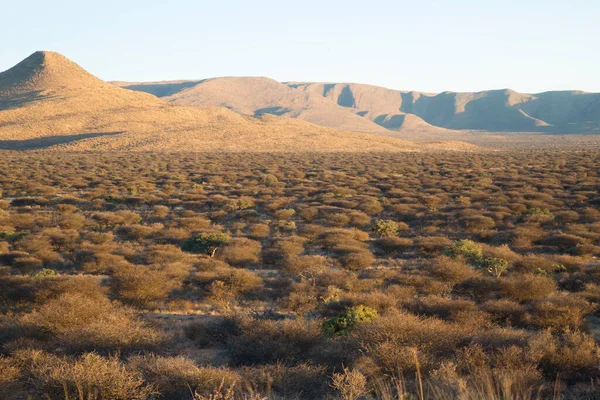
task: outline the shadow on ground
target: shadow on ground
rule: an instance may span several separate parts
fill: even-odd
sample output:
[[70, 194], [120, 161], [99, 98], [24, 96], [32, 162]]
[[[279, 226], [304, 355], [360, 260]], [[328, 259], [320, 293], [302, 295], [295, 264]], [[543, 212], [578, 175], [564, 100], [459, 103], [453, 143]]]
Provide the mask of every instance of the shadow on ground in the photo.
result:
[[71, 135], [54, 136], [24, 140], [0, 140], [0, 150], [26, 150], [45, 149], [53, 146], [76, 142], [82, 140], [105, 136], [110, 136], [122, 134], [124, 132], [105, 132], [101, 133], [90, 133]]

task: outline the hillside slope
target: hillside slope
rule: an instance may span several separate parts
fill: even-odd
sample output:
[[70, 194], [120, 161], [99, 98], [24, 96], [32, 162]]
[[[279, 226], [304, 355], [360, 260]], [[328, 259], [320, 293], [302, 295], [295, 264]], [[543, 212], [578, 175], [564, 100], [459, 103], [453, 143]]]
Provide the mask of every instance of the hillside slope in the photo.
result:
[[600, 94], [574, 91], [550, 92], [535, 94], [524, 94], [509, 90], [494, 90], [470, 93], [445, 92], [437, 94], [398, 91], [370, 85], [341, 83], [337, 84], [288, 82], [287, 85], [293, 88], [320, 95], [341, 106], [353, 109], [358, 113], [375, 122], [394, 120], [396, 115], [413, 114], [431, 125], [454, 130], [481, 130], [495, 132], [544, 132], [567, 133], [600, 133]]
[[356, 114], [351, 110], [340, 106], [314, 93], [296, 90], [272, 79], [259, 77], [224, 77], [200, 81], [178, 82], [157, 82], [141, 84], [128, 84], [122, 86], [129, 89], [149, 92], [174, 104], [204, 107], [224, 107], [241, 114], [255, 116], [267, 114], [299, 119], [319, 125], [343, 130], [359, 132], [380, 133], [385, 132], [385, 128]]
[[273, 117], [257, 118], [244, 116], [224, 108], [203, 108], [179, 106], [168, 103], [152, 95], [123, 89], [100, 80], [58, 53], [48, 52], [36, 52], [12, 68], [0, 74], [0, 149], [22, 149], [56, 147], [67, 150], [196, 151], [415, 151], [446, 146], [459, 149], [471, 149], [475, 147], [464, 144], [419, 144], [377, 135], [350, 133], [318, 126], [299, 120]]

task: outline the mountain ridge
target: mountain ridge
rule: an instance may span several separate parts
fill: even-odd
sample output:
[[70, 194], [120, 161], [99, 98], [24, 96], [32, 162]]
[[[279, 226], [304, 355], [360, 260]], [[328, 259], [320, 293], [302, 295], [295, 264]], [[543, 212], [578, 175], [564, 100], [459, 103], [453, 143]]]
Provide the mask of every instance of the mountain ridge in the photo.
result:
[[[427, 134], [449, 134], [455, 131], [572, 133], [600, 133], [600, 93], [590, 93], [578, 90], [550, 91], [532, 94], [517, 92], [511, 89], [498, 89], [475, 92], [449, 92], [434, 93], [394, 90], [380, 86], [350, 83], [321, 83], [288, 81], [280, 83], [296, 91], [316, 95], [386, 130], [386, 134], [419, 130]], [[239, 110], [236, 106], [239, 101], [237, 94], [248, 90], [246, 86], [257, 77], [223, 77], [192, 81], [178, 81], [177, 85], [184, 85], [183, 89], [174, 88], [171, 81], [132, 84], [117, 82], [121, 87], [145, 91], [162, 97], [171, 103], [190, 105], [198, 104], [211, 105], [224, 104], [243, 114], [251, 114], [250, 110]], [[347, 123], [351, 117], [357, 127], [356, 118], [340, 112], [323, 123], [324, 118], [307, 118], [306, 114], [321, 115], [326, 114], [321, 104], [312, 103], [305, 105], [303, 113], [296, 109], [295, 113], [289, 112], [287, 116], [298, 118], [299, 114], [316, 124], [332, 127], [343, 127], [355, 131], [360, 130]], [[289, 104], [283, 100], [274, 108], [269, 90], [254, 91], [255, 111], [269, 104], [275, 114], [289, 108]], [[229, 98], [223, 99], [223, 92], [216, 90], [203, 90], [203, 86], [217, 82], [228, 82], [238, 81], [238, 91], [230, 90]], [[370, 125], [371, 132], [382, 133]]]
[[169, 103], [151, 94], [124, 89], [98, 79], [76, 64], [58, 53], [41, 51], [34, 53], [0, 75], [0, 149], [54, 148], [63, 151], [168, 151], [172, 152], [225, 151], [255, 151], [259, 152], [330, 151], [418, 151], [448, 147], [452, 149], [472, 150], [478, 147], [462, 143], [441, 142], [428, 144], [415, 143], [379, 135], [353, 133], [316, 125], [300, 120], [265, 115], [258, 118], [242, 115], [221, 107], [200, 108], [183, 106]]

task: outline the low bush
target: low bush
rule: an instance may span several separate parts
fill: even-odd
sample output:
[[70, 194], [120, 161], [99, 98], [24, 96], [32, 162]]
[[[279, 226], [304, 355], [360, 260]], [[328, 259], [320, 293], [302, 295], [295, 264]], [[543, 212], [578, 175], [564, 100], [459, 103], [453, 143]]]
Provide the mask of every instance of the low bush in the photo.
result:
[[328, 336], [341, 335], [345, 335], [349, 333], [349, 331], [358, 325], [365, 322], [370, 322], [378, 317], [377, 311], [369, 307], [363, 305], [359, 305], [345, 310], [340, 316], [331, 319], [324, 322], [322, 326], [323, 333]]

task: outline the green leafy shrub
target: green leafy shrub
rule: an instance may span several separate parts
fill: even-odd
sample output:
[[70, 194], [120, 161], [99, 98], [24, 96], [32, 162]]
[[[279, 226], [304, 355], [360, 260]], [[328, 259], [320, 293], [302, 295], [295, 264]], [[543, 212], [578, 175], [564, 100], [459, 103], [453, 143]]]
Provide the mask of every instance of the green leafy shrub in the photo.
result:
[[45, 268], [39, 271], [38, 271], [32, 275], [33, 278], [37, 280], [41, 280], [48, 277], [52, 277], [57, 275], [56, 271], [52, 269], [49, 269]]
[[454, 242], [446, 248], [446, 253], [453, 257], [463, 257], [469, 262], [473, 264], [478, 264], [482, 261], [483, 253], [482, 247], [473, 241], [469, 239], [463, 239]]
[[482, 262], [482, 267], [491, 275], [498, 278], [508, 269], [509, 263], [508, 261], [500, 258], [491, 257], [485, 258]]
[[230, 240], [230, 236], [224, 233], [207, 232], [209, 233], [201, 233], [185, 241], [182, 247], [182, 250], [194, 253], [204, 253], [212, 257], [221, 245], [227, 244]]
[[369, 307], [361, 305], [360, 305], [346, 309], [340, 316], [325, 321], [322, 326], [323, 333], [328, 336], [345, 335], [354, 327], [360, 323], [372, 321], [378, 317], [377, 311]]
[[399, 225], [396, 221], [390, 220], [385, 220], [379, 219], [375, 221], [373, 227], [373, 231], [381, 237], [393, 236], [397, 235], [399, 229]]

